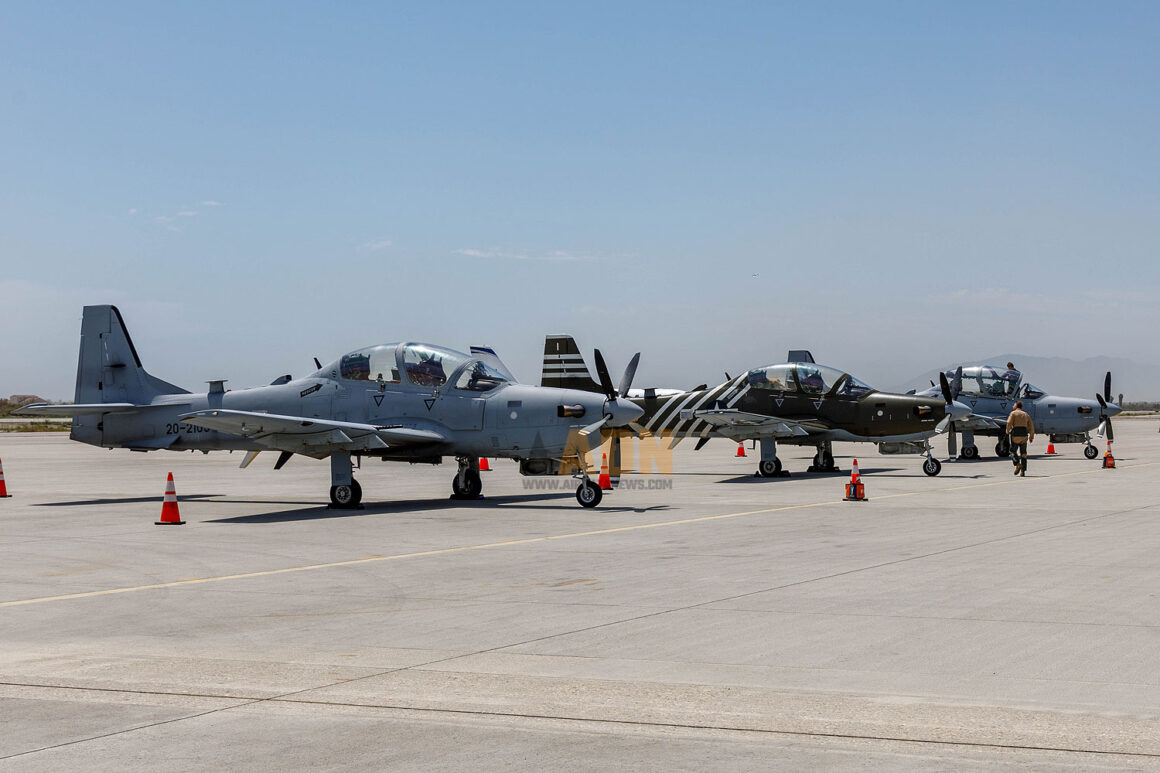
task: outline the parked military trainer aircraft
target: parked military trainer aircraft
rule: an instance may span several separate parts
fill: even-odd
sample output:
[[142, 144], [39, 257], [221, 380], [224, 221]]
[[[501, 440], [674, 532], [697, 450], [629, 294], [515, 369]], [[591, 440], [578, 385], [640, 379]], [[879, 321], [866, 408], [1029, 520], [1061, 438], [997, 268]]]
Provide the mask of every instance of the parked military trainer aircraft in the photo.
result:
[[[956, 455], [957, 433], [963, 433], [962, 448], [957, 458], [978, 459], [979, 451], [975, 443], [975, 434], [997, 437], [995, 452], [1000, 457], [1009, 456], [1010, 448], [1006, 432], [1006, 420], [1016, 400], [1022, 400], [1024, 410], [1031, 415], [1037, 434], [1049, 436], [1051, 443], [1085, 443], [1084, 455], [1089, 459], [1095, 459], [1100, 452], [1091, 442], [1091, 430], [1097, 430], [1101, 438], [1106, 434], [1109, 441], [1115, 440], [1110, 418], [1119, 414], [1122, 408], [1111, 400], [1111, 372], [1106, 372], [1102, 394], [1096, 393], [1096, 400], [1051, 395], [1029, 383], [1022, 383], [1022, 374], [1009, 362], [1006, 369], [985, 365], [959, 366], [942, 374], [951, 384], [952, 396], [970, 406], [972, 415], [952, 422], [948, 436], [948, 453], [953, 459]], [[917, 394], [932, 397], [937, 391], [933, 387]]]
[[516, 458], [524, 475], [558, 474], [577, 467], [577, 499], [585, 508], [599, 504], [603, 492], [587, 475], [587, 437], [630, 424], [644, 412], [626, 398], [640, 355], [631, 360], [617, 391], [597, 351], [601, 382], [599, 393], [516, 384], [485, 360], [435, 345], [408, 342], [368, 347], [346, 354], [304, 378], [280, 377], [267, 386], [226, 391], [224, 381], [211, 381], [207, 393], [191, 393], [146, 373], [117, 307], [102, 305], [84, 307], [74, 405], [35, 404], [20, 409], [19, 414], [73, 416], [71, 439], [94, 445], [135, 450], [247, 450], [245, 466], [262, 450], [280, 451], [275, 468], [279, 470], [294, 453], [331, 461], [330, 503], [339, 508], [358, 507], [362, 489], [352, 476], [352, 458], [374, 457], [387, 461], [440, 464], [444, 457], [455, 457], [459, 466], [452, 483], [454, 497], [475, 499], [481, 491], [479, 456]]
[[[644, 416], [634, 423], [649, 433], [672, 438], [670, 448], [686, 437], [696, 437], [698, 450], [713, 437], [725, 437], [737, 442], [760, 439], [761, 457], [757, 473], [764, 478], [780, 475], [783, 466], [776, 453], [777, 442], [815, 446], [817, 451], [809, 471], [835, 471], [832, 441], [891, 443], [922, 441], [945, 429], [951, 420], [962, 419], [970, 414], [970, 407], [952, 400], [947, 380], [943, 378], [943, 399], [879, 392], [847, 373], [815, 363], [809, 351], [791, 351], [788, 363], [758, 368], [711, 388], [702, 387], [672, 395], [656, 395], [633, 400], [644, 409]], [[546, 338], [542, 385], [585, 390], [598, 390], [572, 337], [557, 335]], [[927, 475], [938, 475], [942, 465], [927, 449], [923, 470]]]

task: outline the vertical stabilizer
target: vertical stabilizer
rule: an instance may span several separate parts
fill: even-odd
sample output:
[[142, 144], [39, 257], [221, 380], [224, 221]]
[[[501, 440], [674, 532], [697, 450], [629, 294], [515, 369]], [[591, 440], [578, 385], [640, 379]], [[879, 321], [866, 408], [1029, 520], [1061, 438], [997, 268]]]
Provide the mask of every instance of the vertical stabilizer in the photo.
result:
[[165, 394], [186, 394], [186, 390], [154, 377], [145, 371], [118, 309], [113, 305], [84, 306], [74, 401], [79, 404], [108, 403], [148, 404], [155, 397]]
[[551, 334], [546, 337], [542, 371], [541, 386], [575, 389], [592, 392], [603, 393], [602, 388], [593, 380], [576, 343], [570, 335]]

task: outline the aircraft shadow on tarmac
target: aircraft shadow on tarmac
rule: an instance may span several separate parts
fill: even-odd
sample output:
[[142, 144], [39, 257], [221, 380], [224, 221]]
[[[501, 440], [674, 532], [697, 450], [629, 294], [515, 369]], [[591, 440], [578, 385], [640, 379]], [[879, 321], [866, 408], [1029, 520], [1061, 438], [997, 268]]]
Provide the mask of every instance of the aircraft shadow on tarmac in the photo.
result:
[[[443, 499], [408, 500], [379, 503], [368, 503], [356, 510], [334, 509], [324, 506], [316, 505], [301, 509], [293, 509], [216, 519], [206, 519], [203, 523], [227, 523], [244, 524], [286, 522], [367, 516], [372, 515], [418, 513], [446, 510], [477, 506], [533, 505], [540, 509], [566, 509], [574, 512], [574, 493], [562, 493], [557, 494], [538, 492], [528, 495], [494, 496], [481, 498], [473, 503], [461, 500]], [[643, 512], [668, 509], [667, 504], [650, 507], [602, 507], [591, 512], [597, 514], [632, 512]], [[226, 499], [216, 499], [214, 503], [247, 504], [262, 504], [258, 500]], [[545, 504], [545, 500], [555, 500], [561, 504]]]
[[[33, 503], [33, 506], [44, 506], [51, 507], [74, 506], [120, 504], [155, 502], [161, 502], [164, 497], [153, 495], [153, 496], [122, 498], [109, 498], [85, 500], [55, 502]], [[179, 501], [208, 499], [223, 496], [219, 494], [194, 494], [190, 495], [182, 495]]]

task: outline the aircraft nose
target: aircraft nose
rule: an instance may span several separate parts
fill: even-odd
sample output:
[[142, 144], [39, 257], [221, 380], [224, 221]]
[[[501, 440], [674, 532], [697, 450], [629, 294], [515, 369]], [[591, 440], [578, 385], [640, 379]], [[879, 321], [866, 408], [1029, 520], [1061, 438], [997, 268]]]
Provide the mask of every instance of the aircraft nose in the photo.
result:
[[963, 403], [956, 401], [952, 401], [947, 407], [947, 415], [954, 421], [958, 421], [967, 418], [972, 412], [970, 407]]
[[1105, 412], [1109, 416], [1115, 416], [1121, 413], [1123, 409], [1121, 406], [1115, 404], [1109, 403]]

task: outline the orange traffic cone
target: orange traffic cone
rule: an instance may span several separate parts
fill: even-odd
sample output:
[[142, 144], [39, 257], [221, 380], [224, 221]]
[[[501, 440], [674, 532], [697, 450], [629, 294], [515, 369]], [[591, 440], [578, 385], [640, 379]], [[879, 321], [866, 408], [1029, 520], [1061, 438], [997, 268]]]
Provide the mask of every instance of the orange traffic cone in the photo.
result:
[[481, 457], [479, 460], [479, 471], [492, 471], [488, 461], [487, 457]]
[[598, 485], [601, 490], [611, 490], [612, 488], [607, 462], [607, 455], [605, 452], [602, 457], [601, 469], [598, 478]]
[[1111, 450], [1111, 441], [1108, 441], [1107, 446], [1107, 450], [1103, 459], [1102, 467], [1106, 469], [1111, 468], [1115, 468], [1115, 460]]
[[0, 498], [8, 498], [12, 496], [7, 493], [3, 470], [2, 463], [0, 461]]
[[851, 478], [850, 482], [846, 484], [846, 495], [843, 501], [867, 501], [864, 490], [864, 484], [861, 482], [857, 459], [854, 459], [852, 465]]
[[154, 523], [157, 525], [181, 525], [185, 523], [180, 517], [179, 509], [176, 495], [173, 475], [170, 471], [168, 477], [161, 515], [161, 520]]
[[746, 457], [746, 453], [744, 447], [744, 443], [742, 442], [738, 444], [737, 450], [735, 454], [735, 458]]
[[1046, 453], [1048, 455], [1056, 455], [1057, 453], [1054, 448], [1053, 443], [1049, 443]]

